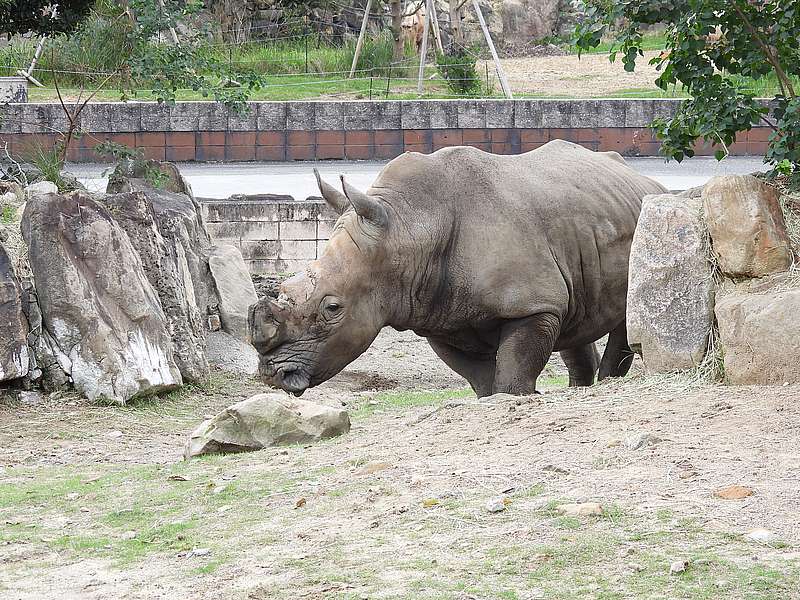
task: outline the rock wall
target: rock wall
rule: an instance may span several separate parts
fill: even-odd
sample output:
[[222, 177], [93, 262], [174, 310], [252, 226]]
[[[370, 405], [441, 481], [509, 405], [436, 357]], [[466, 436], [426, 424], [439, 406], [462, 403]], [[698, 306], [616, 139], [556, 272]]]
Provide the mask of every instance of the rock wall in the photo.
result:
[[796, 365], [800, 359], [800, 322], [794, 316], [800, 308], [800, 284], [793, 272], [796, 249], [791, 246], [776, 188], [761, 179], [751, 176], [732, 175], [716, 177], [703, 187], [678, 195], [646, 196], [631, 251], [627, 323], [631, 346], [641, 355], [649, 372], [671, 372], [689, 369], [699, 365], [705, 357], [708, 336], [717, 328], [720, 336], [713, 348], [722, 355], [726, 381], [739, 384], [799, 383], [800, 377]]

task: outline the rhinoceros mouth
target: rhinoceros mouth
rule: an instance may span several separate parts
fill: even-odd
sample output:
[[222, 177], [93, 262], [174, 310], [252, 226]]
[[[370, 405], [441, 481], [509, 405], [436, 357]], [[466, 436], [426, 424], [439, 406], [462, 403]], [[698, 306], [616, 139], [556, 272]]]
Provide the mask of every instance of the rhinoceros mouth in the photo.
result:
[[275, 373], [274, 380], [280, 388], [299, 397], [311, 384], [311, 378], [307, 371], [300, 366], [292, 365], [287, 365], [278, 368]]

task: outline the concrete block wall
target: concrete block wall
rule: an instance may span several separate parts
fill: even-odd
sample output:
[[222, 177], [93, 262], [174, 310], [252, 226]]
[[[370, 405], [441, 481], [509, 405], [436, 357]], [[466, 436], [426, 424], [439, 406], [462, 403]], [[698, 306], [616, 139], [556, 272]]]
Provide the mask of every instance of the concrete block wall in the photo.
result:
[[208, 232], [215, 242], [230, 244], [239, 248], [252, 274], [293, 273], [304, 269], [308, 262], [319, 257], [333, 229], [337, 216], [322, 200], [297, 202], [288, 196], [270, 195], [236, 195], [224, 200], [199, 199]]
[[[326, 101], [249, 102], [243, 114], [213, 102], [179, 102], [172, 106], [145, 102], [88, 104], [80, 115], [80, 127], [85, 133], [67, 150], [70, 161], [103, 161], [93, 150], [100, 143], [107, 140], [142, 149], [147, 158], [175, 161], [262, 161], [390, 159], [406, 151], [431, 152], [451, 145], [471, 145], [493, 153], [511, 154], [529, 151], [555, 138], [566, 139], [596, 150], [614, 150], [629, 156], [657, 156], [659, 145], [648, 126], [655, 117], [671, 117], [681, 100], [670, 99], [530, 100], [488, 100]], [[0, 106], [0, 142], [7, 141], [13, 153], [33, 143], [52, 144], [67, 126], [63, 111], [58, 104], [32, 103]], [[740, 135], [730, 149], [733, 154], [763, 155], [770, 130], [762, 126]], [[701, 145], [696, 149], [699, 155], [712, 155], [715, 147]]]

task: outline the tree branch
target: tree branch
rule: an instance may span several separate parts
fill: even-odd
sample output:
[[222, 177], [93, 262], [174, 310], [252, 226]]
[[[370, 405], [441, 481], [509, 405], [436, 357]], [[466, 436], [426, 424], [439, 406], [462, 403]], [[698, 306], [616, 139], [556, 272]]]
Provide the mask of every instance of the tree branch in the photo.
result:
[[751, 34], [774, 69], [780, 84], [781, 89], [784, 94], [788, 91], [790, 97], [795, 99], [796, 95], [792, 83], [786, 74], [779, 60], [772, 51], [769, 46], [763, 39], [758, 30], [752, 24], [734, 0], [731, 4], [736, 12], [742, 20], [746, 28]]

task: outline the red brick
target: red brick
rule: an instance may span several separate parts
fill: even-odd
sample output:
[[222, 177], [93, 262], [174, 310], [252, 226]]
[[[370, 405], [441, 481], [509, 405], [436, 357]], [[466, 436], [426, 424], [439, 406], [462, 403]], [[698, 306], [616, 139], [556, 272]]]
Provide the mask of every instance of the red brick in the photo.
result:
[[139, 132], [135, 134], [136, 147], [156, 147], [165, 145], [165, 132]]
[[[115, 133], [109, 135], [108, 138], [112, 142], [130, 147], [134, 147], [136, 143], [135, 140], [135, 133]], [[192, 146], [194, 143], [194, 134], [190, 133], [192, 137]]]
[[370, 144], [349, 144], [345, 146], [345, 155], [347, 159], [362, 160], [367, 160], [373, 158], [374, 146]]
[[549, 129], [540, 129], [524, 129], [520, 130], [520, 140], [522, 145], [523, 144], [544, 143], [549, 141]]
[[285, 132], [271, 131], [265, 131], [257, 133], [256, 144], [259, 146], [283, 146], [286, 142], [286, 136]]
[[444, 147], [463, 145], [463, 135], [461, 130], [455, 129], [446, 129], [444, 130], [434, 130], [432, 136], [434, 149], [438, 149]]
[[225, 142], [226, 146], [254, 146], [256, 143], [256, 132], [226, 132], [225, 137]]
[[510, 131], [509, 129], [491, 129], [491, 141], [494, 143], [509, 142], [511, 138]]
[[315, 155], [317, 159], [323, 160], [334, 159], [345, 159], [345, 147], [341, 144], [318, 144], [316, 147], [316, 151]]
[[150, 160], [165, 161], [165, 148], [162, 144], [162, 146], [150, 146], [142, 147], [144, 158]]
[[602, 128], [598, 130], [598, 139], [600, 150], [605, 151], [619, 151], [626, 146], [625, 132], [623, 128], [616, 128], [610, 127], [608, 128]]
[[431, 152], [431, 147], [427, 144], [410, 144], [406, 143], [404, 149], [405, 151], [410, 152], [418, 152], [426, 154]]
[[107, 141], [106, 135], [102, 134], [91, 133], [87, 133], [80, 136], [79, 140], [81, 148], [92, 149], [98, 145]]
[[495, 154], [513, 154], [513, 149], [512, 144], [508, 142], [492, 142], [491, 145], [491, 152]]
[[286, 150], [286, 160], [312, 160], [316, 157], [315, 150], [315, 146], [311, 145], [305, 145], [301, 146], [288, 146]]
[[256, 159], [255, 145], [230, 145], [226, 147], [225, 155], [226, 160], [235, 161], [252, 161]]
[[428, 143], [429, 137], [428, 135], [430, 130], [405, 130], [403, 133], [403, 141], [405, 145], [414, 144], [424, 144]]
[[560, 139], [575, 142], [577, 141], [578, 134], [577, 130], [570, 128], [550, 128], [549, 133], [549, 140]]
[[380, 145], [376, 144], [374, 148], [374, 158], [379, 159], [391, 159], [403, 154], [404, 150], [402, 144], [390, 144]]
[[345, 131], [317, 131], [316, 144], [327, 145], [340, 145], [345, 143]]
[[263, 161], [282, 161], [286, 160], [286, 154], [284, 145], [278, 146], [256, 146], [256, 160]]
[[599, 134], [598, 129], [594, 128], [578, 128], [577, 131], [577, 143], [590, 142], [599, 142]]
[[473, 147], [482, 150], [486, 152], [491, 152], [491, 142], [465, 142], [464, 146], [465, 145]]
[[77, 147], [70, 147], [67, 151], [67, 161], [72, 162], [81, 162], [81, 149]]
[[399, 130], [376, 130], [374, 133], [374, 143], [377, 145], [388, 145], [399, 144], [403, 142], [403, 132]]
[[289, 131], [287, 137], [287, 143], [292, 146], [314, 145], [315, 141], [315, 132], [311, 131]]
[[208, 131], [204, 132], [196, 132], [196, 146], [225, 146], [225, 132], [219, 131]]
[[195, 159], [199, 161], [221, 161], [225, 160], [225, 145], [196, 145]]
[[748, 133], [747, 142], [767, 142], [769, 138], [773, 131], [770, 127], [753, 127]]
[[521, 144], [520, 151], [523, 153], [528, 152], [535, 149], [540, 147], [547, 142], [522, 142]]
[[365, 145], [369, 145], [373, 143], [373, 132], [369, 131], [347, 131], [345, 134], [345, 143], [348, 145], [357, 145], [361, 146]]
[[169, 146], [182, 147], [195, 146], [195, 136], [194, 132], [171, 132], [166, 134], [166, 145]]
[[165, 152], [166, 160], [171, 161], [194, 161], [196, 156], [195, 145], [190, 146], [167, 146]]
[[761, 156], [765, 154], [767, 150], [768, 143], [764, 142], [752, 141], [753, 140], [747, 142], [748, 154], [752, 156]]
[[491, 138], [491, 132], [489, 129], [481, 128], [475, 129], [462, 129], [462, 143], [466, 145], [472, 145], [476, 143], [490, 142]]

